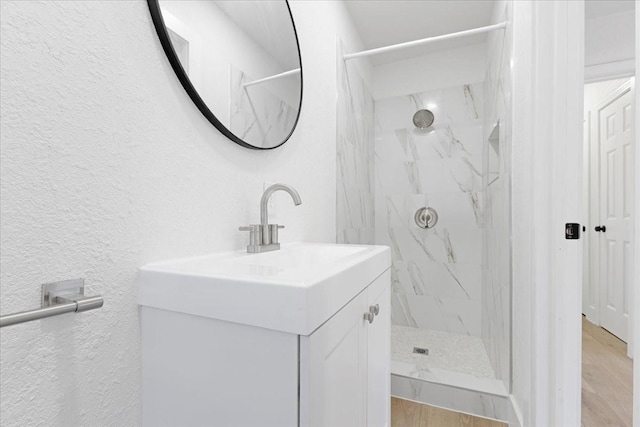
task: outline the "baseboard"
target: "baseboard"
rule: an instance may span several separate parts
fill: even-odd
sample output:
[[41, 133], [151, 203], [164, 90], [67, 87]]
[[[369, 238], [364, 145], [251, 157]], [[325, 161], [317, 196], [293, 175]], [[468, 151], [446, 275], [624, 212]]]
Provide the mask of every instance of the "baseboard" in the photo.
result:
[[509, 395], [510, 409], [510, 413], [508, 422], [510, 427], [524, 427], [524, 422], [523, 418], [522, 413], [518, 404], [513, 395]]

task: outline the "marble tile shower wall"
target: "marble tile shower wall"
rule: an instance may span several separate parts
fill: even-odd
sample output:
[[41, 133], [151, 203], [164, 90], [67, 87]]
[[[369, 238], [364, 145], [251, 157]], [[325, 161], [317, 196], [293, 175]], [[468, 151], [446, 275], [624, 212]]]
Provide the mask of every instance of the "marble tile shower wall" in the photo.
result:
[[254, 146], [270, 147], [278, 144], [288, 136], [296, 119], [297, 113], [297, 107], [288, 105], [284, 98], [292, 98], [278, 95], [268, 89], [269, 84], [259, 84], [245, 88], [243, 84], [256, 79], [231, 65], [230, 92], [230, 130], [244, 140], [251, 141]]
[[[392, 320], [395, 324], [476, 336], [481, 335], [481, 264], [483, 211], [482, 207], [483, 129], [483, 83], [471, 83], [465, 85], [375, 101], [376, 130], [375, 135], [375, 243], [390, 245], [392, 252]], [[424, 205], [434, 208], [439, 216], [439, 222], [434, 228], [426, 230], [418, 227], [414, 220], [415, 211]], [[412, 122], [413, 114], [422, 107], [433, 111], [435, 118], [432, 128], [424, 130], [416, 129]]]
[[338, 62], [337, 149], [337, 242], [352, 244], [374, 244], [374, 107], [371, 91], [361, 76], [353, 62], [344, 63], [342, 43], [338, 41]]
[[[485, 225], [483, 229], [481, 319], [482, 331], [481, 335], [491, 363], [497, 378], [503, 380], [506, 385], [510, 383], [511, 333], [511, 265], [510, 244], [511, 228], [510, 224], [511, 204], [510, 188], [511, 176], [511, 56], [511, 28], [491, 33], [487, 42], [487, 72], [485, 80], [485, 134], [483, 139], [485, 174], [484, 178], [485, 196]], [[504, 2], [495, 22], [510, 21], [512, 2]], [[499, 122], [497, 132], [493, 132]]]

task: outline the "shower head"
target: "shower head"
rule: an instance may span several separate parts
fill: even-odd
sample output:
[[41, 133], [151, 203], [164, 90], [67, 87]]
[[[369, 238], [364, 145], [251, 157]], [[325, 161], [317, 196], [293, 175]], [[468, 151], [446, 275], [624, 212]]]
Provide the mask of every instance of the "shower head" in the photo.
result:
[[429, 127], [433, 124], [434, 120], [434, 114], [430, 110], [424, 109], [420, 109], [414, 114], [413, 118], [413, 122], [416, 127], [420, 129], [425, 129]]

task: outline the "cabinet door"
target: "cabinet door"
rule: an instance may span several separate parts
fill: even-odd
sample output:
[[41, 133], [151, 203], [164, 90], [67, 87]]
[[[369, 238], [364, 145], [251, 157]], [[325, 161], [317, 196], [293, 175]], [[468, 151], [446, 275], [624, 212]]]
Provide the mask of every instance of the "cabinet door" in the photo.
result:
[[364, 427], [367, 422], [367, 356], [366, 327], [363, 315], [368, 310], [366, 290], [356, 297], [311, 335], [301, 337], [300, 356], [300, 426], [337, 427]]
[[372, 323], [366, 325], [367, 335], [367, 427], [390, 427], [390, 362], [391, 358], [390, 349], [390, 273], [388, 269], [384, 274], [374, 281], [367, 289], [369, 307], [377, 307], [377, 314]]

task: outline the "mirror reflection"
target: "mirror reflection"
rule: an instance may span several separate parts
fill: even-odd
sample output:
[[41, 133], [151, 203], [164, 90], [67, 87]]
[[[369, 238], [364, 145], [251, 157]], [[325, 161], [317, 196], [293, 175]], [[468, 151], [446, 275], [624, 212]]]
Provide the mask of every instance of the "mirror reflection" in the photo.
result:
[[[298, 118], [302, 91], [302, 77], [298, 44], [290, 9], [286, 1], [271, 1], [149, 0], [153, 16], [153, 2], [157, 5], [162, 18], [164, 30], [172, 48], [166, 54], [176, 56], [179, 68], [173, 60], [172, 65], [183, 85], [200, 110], [221, 132], [239, 144], [252, 148], [265, 149], [274, 148], [284, 143], [293, 131]], [[185, 75], [192, 88], [185, 83]]]

